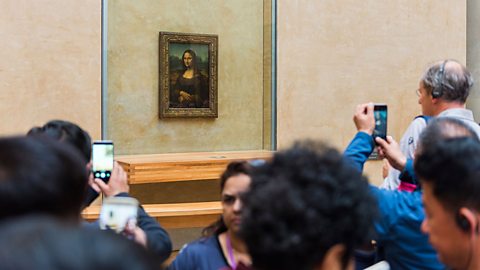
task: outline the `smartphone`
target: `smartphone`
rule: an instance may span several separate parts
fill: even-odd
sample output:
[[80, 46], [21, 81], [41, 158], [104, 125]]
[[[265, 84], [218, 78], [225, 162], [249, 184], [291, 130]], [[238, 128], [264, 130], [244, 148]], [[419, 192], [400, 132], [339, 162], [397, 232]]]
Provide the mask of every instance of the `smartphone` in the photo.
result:
[[107, 183], [111, 175], [113, 168], [114, 146], [112, 141], [101, 140], [103, 141], [94, 141], [92, 148], [92, 171], [95, 178], [99, 178]]
[[386, 140], [387, 132], [387, 118], [388, 112], [387, 105], [385, 104], [374, 104], [375, 130], [374, 128], [373, 135], [374, 139], [377, 137], [379, 137], [385, 140]]
[[136, 226], [137, 216], [139, 203], [136, 199], [129, 197], [108, 197], [104, 198], [100, 213], [99, 220], [99, 224], [101, 229], [109, 229], [113, 230], [118, 233], [123, 232], [127, 226]]

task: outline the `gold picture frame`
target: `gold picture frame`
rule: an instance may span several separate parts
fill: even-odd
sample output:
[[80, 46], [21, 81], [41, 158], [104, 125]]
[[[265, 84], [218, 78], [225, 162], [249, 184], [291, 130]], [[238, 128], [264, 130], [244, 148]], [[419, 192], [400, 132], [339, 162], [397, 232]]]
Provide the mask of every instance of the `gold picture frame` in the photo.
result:
[[176, 118], [180, 117], [195, 118], [199, 117], [218, 118], [218, 94], [217, 83], [218, 61], [218, 35], [202, 34], [159, 32], [159, 98], [160, 118]]

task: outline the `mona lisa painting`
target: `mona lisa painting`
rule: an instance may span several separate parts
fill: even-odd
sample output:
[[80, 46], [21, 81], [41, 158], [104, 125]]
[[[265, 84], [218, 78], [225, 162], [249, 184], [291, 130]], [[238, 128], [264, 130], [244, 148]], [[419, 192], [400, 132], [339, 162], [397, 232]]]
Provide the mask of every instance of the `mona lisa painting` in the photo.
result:
[[160, 32], [159, 49], [159, 76], [160, 118], [179, 117], [218, 117], [217, 82], [218, 36], [213, 35]]

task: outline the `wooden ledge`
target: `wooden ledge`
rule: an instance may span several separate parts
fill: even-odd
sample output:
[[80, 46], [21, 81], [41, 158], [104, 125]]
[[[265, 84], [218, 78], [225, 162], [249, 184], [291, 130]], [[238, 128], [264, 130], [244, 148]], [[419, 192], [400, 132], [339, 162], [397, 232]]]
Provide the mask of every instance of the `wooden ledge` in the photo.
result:
[[242, 151], [220, 152], [171, 153], [167, 154], [134, 155], [122, 156], [116, 156], [115, 158], [119, 163], [126, 170], [130, 184], [154, 183], [163, 182], [189, 181], [200, 180], [211, 180], [218, 179], [221, 173], [224, 171], [227, 164], [233, 161], [238, 160], [269, 159], [273, 155], [272, 151], [259, 150], [257, 151]]
[[[151, 204], [143, 205], [143, 207], [148, 214], [154, 218], [165, 228], [185, 228], [204, 227], [212, 223], [221, 215], [222, 211], [221, 203], [217, 200], [212, 202], [179, 203], [165, 204]], [[88, 221], [92, 221], [98, 219], [100, 212], [101, 206], [96, 205], [86, 208], [82, 213], [83, 218]]]

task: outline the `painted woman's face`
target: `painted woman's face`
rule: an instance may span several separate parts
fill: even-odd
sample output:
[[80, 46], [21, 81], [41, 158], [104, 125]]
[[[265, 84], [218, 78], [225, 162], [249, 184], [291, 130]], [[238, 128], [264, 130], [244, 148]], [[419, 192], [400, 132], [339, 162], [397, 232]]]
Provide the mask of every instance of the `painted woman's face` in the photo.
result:
[[190, 68], [192, 64], [193, 58], [191, 54], [187, 52], [185, 54], [184, 52], [183, 59], [184, 65], [188, 68]]

